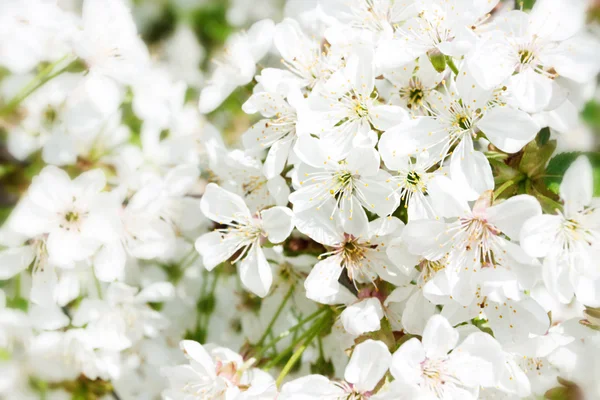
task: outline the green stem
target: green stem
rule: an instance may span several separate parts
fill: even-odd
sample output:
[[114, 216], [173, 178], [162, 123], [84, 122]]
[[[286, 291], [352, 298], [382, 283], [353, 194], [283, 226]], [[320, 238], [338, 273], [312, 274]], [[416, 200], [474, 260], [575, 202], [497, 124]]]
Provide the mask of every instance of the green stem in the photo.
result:
[[6, 116], [15, 110], [19, 105], [19, 104], [40, 87], [50, 80], [66, 71], [73, 63], [69, 62], [55, 71], [56, 68], [70, 58], [70, 56], [66, 56], [51, 64], [50, 64], [36, 75], [26, 86], [21, 89], [19, 93], [0, 110], [0, 116]]
[[458, 69], [454, 63], [453, 58], [450, 56], [446, 56], [446, 62], [449, 67], [453, 72], [457, 77], [458, 75]]
[[271, 368], [276, 365], [282, 360], [283, 360], [288, 353], [292, 352], [295, 347], [306, 339], [312, 340], [316, 334], [320, 332], [323, 325], [329, 318], [329, 313], [324, 313], [326, 314], [313, 325], [303, 333], [287, 348], [280, 353], [272, 360], [267, 363], [263, 368], [263, 370], [267, 371]]
[[260, 360], [265, 351], [277, 344], [281, 340], [288, 336], [290, 333], [295, 332], [305, 325], [306, 323], [315, 318], [324, 312], [327, 308], [321, 308], [306, 318], [300, 321], [292, 327], [281, 333], [270, 342], [261, 348], [258, 352], [254, 357], [258, 360]]
[[102, 299], [103, 297], [102, 292], [102, 288], [100, 282], [94, 273], [94, 279], [97, 292], [99, 299], [103, 300]]
[[310, 335], [307, 336], [305, 341], [302, 344], [293, 354], [285, 365], [278, 377], [276, 381], [277, 387], [280, 387], [283, 380], [287, 375], [315, 337], [321, 332], [321, 329], [326, 322], [327, 318], [321, 319], [317, 325], [317, 329], [313, 329]]
[[259, 347], [263, 345], [263, 344], [281, 313], [287, 302], [292, 295], [295, 288], [296, 287], [292, 284], [279, 307], [269, 323], [264, 333], [255, 346]]
[[[212, 312], [214, 311], [215, 306], [213, 306], [208, 312], [200, 314], [198, 319], [197, 326], [197, 331], [202, 333], [200, 342], [205, 342], [206, 338], [207, 331], [204, 327], [208, 326]], [[220, 270], [217, 269], [213, 274], [214, 278], [210, 285], [209, 292], [205, 294], [201, 297], [201, 301], [212, 298], [214, 301], [214, 292], [215, 292], [220, 273]], [[203, 293], [206, 287], [203, 283]], [[208, 281], [208, 279], [205, 280]]]
[[15, 280], [15, 286], [16, 284], [15, 291], [15, 299], [20, 299], [21, 297], [21, 273], [20, 273], [16, 275]]
[[497, 189], [494, 193], [494, 200], [495, 200], [507, 189], [515, 184], [516, 182], [512, 180], [508, 180]]
[[181, 261], [180, 266], [181, 264], [181, 269], [185, 269], [193, 264], [197, 258], [198, 258], [199, 254], [195, 249], [196, 248], [192, 248], [192, 249], [189, 253], [185, 255], [184, 259]]
[[319, 357], [320, 359], [324, 359], [324, 352], [323, 348], [322, 339], [320, 335], [318, 338]]

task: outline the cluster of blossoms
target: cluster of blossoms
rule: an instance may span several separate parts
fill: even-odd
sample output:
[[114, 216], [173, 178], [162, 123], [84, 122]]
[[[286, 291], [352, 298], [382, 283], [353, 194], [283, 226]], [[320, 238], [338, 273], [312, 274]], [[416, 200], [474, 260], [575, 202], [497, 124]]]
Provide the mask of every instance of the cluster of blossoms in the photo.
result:
[[[203, 2], [172, 1], [168, 8], [178, 19], [162, 39], [149, 45], [139, 34], [159, 6], [123, 0], [4, 0], [0, 2], [0, 170], [2, 217], [0, 232], [0, 399], [234, 400], [387, 399], [600, 399], [600, 161], [596, 137], [579, 116], [595, 95], [600, 67], [600, 29], [586, 19], [592, 4], [585, 0], [538, 0], [530, 7], [497, 0], [347, 0], [231, 1], [223, 14], [229, 25], [247, 27], [227, 35], [222, 47], [202, 45], [191, 15], [202, 15]], [[216, 25], [214, 12], [200, 24]], [[208, 53], [214, 62], [201, 70]]]

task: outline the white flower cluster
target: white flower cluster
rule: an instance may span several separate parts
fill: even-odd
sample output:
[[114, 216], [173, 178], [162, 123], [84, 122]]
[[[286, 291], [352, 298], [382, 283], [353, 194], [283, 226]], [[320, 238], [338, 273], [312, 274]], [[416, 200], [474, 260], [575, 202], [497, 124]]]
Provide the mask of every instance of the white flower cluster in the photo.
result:
[[[201, 46], [191, 21], [193, 2], [171, 1], [181, 18], [165, 40], [147, 45], [125, 0], [83, 0], [79, 11], [74, 0], [2, 0], [0, 14], [0, 181], [17, 193], [0, 229], [0, 399], [276, 400], [341, 399], [600, 399], [600, 159], [594, 137], [579, 116], [596, 89], [600, 63], [599, 29], [586, 21], [589, 4], [586, 0], [537, 0], [531, 8], [494, 0], [289, 0], [283, 8], [274, 1], [234, 1], [224, 14], [232, 26], [254, 25], [228, 35], [223, 50]], [[205, 72], [199, 69], [207, 52], [215, 60]], [[149, 10], [137, 4], [133, 15], [143, 18]], [[6, 204], [9, 190], [0, 192], [0, 203]]]

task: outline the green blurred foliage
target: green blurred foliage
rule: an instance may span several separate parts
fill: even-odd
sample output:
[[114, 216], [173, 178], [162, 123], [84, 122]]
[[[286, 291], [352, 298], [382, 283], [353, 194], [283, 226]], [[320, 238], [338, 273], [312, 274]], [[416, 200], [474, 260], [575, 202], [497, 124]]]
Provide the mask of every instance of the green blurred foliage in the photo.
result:
[[515, 8], [520, 9], [526, 10], [530, 10], [533, 6], [534, 5], [536, 0], [515, 0]]
[[585, 153], [579, 152], [570, 152], [568, 153], [562, 153], [557, 155], [551, 159], [546, 170], [546, 178], [545, 178], [547, 186], [552, 192], [558, 194], [559, 190], [564, 174], [572, 163], [580, 156], [583, 155], [587, 156], [591, 163], [593, 168], [594, 180], [594, 196], [600, 196], [600, 153], [596, 152]]

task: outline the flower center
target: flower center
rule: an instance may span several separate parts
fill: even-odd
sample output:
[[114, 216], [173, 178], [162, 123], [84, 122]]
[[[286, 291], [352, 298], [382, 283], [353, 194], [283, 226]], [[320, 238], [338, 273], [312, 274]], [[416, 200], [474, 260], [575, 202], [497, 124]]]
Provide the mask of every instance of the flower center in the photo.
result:
[[76, 213], [72, 211], [70, 211], [65, 214], [65, 220], [68, 222], [75, 222], [79, 220], [79, 214]]
[[523, 49], [518, 52], [519, 58], [520, 63], [524, 65], [531, 63], [531, 62], [534, 58], [534, 53], [531, 51], [527, 49]]
[[437, 273], [445, 268], [445, 264], [441, 260], [435, 261], [431, 261], [424, 258], [419, 264], [419, 266], [421, 273], [418, 280], [418, 284], [421, 286], [433, 278]]
[[335, 200], [339, 200], [341, 196], [350, 196], [353, 191], [353, 183], [354, 177], [352, 173], [347, 170], [342, 170], [333, 175], [333, 181], [332, 186], [328, 192], [337, 199]]
[[369, 112], [368, 111], [367, 105], [358, 100], [355, 100], [355, 104], [353, 109], [355, 114], [360, 118], [364, 118], [368, 116]]
[[422, 89], [420, 88], [411, 88], [413, 89], [409, 90], [408, 97], [408, 103], [407, 107], [412, 109], [413, 105], [418, 106], [420, 106], [424, 97], [424, 93]]
[[472, 125], [471, 121], [469, 117], [465, 115], [458, 115], [456, 119], [456, 125], [462, 129], [460, 130], [467, 130], [471, 129]]
[[57, 111], [52, 107], [48, 106], [44, 112], [43, 115], [44, 120], [49, 124], [52, 124], [56, 119], [58, 115]]

